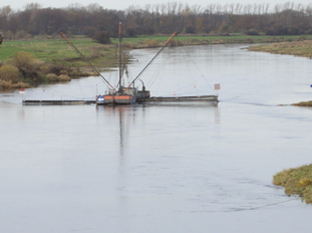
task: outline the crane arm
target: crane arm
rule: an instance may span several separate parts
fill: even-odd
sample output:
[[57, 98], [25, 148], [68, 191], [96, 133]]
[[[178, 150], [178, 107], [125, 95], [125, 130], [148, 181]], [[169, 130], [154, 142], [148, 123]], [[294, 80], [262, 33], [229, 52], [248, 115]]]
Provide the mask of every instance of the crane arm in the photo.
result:
[[78, 49], [62, 32], [59, 34], [74, 48], [77, 52], [90, 66], [105, 82], [110, 88], [112, 88], [113, 91], [117, 91], [115, 89], [101, 73], [94, 67], [91, 63]]

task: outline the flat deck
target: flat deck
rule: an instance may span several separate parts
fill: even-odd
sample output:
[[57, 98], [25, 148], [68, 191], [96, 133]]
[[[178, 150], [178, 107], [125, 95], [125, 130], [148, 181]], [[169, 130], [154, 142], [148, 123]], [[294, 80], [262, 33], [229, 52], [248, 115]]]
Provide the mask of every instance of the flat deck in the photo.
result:
[[151, 97], [140, 102], [144, 103], [163, 102], [218, 102], [218, 96], [212, 95], [208, 95], [206, 96], [187, 96], [169, 97]]
[[95, 100], [23, 100], [23, 104], [26, 105], [78, 105], [91, 104], [95, 104]]
[[[142, 99], [137, 102], [138, 103], [171, 103], [192, 102], [218, 102], [218, 96], [212, 95], [208, 95], [206, 96], [200, 96], [170, 97], [151, 97], [147, 99]], [[90, 104], [94, 104], [97, 102], [94, 100], [23, 100], [23, 105], [81, 105]]]

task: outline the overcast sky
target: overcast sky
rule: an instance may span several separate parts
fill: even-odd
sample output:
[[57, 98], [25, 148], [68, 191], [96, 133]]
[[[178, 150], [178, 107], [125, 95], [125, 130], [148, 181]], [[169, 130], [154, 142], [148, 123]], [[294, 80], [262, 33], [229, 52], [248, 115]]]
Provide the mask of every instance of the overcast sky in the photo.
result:
[[40, 0], [36, 1], [26, 0], [12, 0], [8, 1], [2, 0], [0, 2], [0, 7], [9, 5], [15, 10], [19, 10], [17, 9], [23, 10], [26, 5], [33, 2], [38, 3], [43, 7], [62, 8], [67, 7], [72, 4], [77, 3], [83, 5], [81, 6], [86, 6], [93, 3], [96, 3], [107, 9], [121, 10], [125, 10], [130, 6], [138, 6], [142, 9], [147, 4], [155, 5], [153, 4], [161, 4], [169, 2], [175, 2], [179, 3], [186, 4], [186, 3], [191, 6], [195, 5], [199, 5], [205, 8], [207, 5], [212, 4], [218, 3], [222, 5], [236, 3], [244, 4], [265, 3], [269, 3], [271, 7], [277, 4], [282, 4], [288, 2], [292, 2], [296, 4], [300, 4], [305, 5], [312, 4], [312, 0], [296, 0], [292, 1], [274, 0], [267, 0], [263, 1], [255, 0], [216, 0], [212, 1], [202, 0], [181, 0], [173, 1], [155, 0], [151, 1], [141, 0], [101, 0], [103, 1], [95, 0]]

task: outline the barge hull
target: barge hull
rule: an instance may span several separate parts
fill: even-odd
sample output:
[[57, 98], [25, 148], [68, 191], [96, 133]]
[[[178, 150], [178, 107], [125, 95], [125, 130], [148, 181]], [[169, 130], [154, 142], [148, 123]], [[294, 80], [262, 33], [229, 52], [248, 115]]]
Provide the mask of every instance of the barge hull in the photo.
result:
[[91, 104], [95, 104], [95, 100], [23, 100], [23, 105], [82, 105]]
[[145, 103], [152, 103], [171, 102], [173, 103], [178, 102], [218, 102], [218, 96], [214, 95], [208, 95], [204, 96], [192, 96], [174, 97], [151, 97], [147, 99], [144, 99], [140, 100], [140, 102]]
[[[137, 104], [169, 103], [173, 104], [184, 103], [193, 103], [198, 102], [205, 103], [218, 103], [218, 96], [212, 95], [209, 95], [205, 96], [196, 96], [174, 97], [161, 97], [139, 98], [135, 100], [137, 101], [119, 101], [115, 103], [109, 103], [109, 101], [103, 103], [105, 104], [102, 105], [129, 105], [139, 103]], [[23, 100], [23, 105], [77, 105], [96, 104], [96, 100]]]

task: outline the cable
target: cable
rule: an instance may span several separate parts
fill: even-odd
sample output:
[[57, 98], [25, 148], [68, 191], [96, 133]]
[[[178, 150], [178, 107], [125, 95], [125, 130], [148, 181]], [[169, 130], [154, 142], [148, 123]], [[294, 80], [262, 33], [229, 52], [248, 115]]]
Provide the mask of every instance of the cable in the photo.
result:
[[250, 208], [242, 209], [238, 209], [233, 212], [248, 211], [255, 210], [265, 208], [270, 206], [274, 206], [285, 203], [292, 201], [297, 200], [296, 198], [292, 198], [292, 199], [284, 201], [273, 203], [261, 206]]

